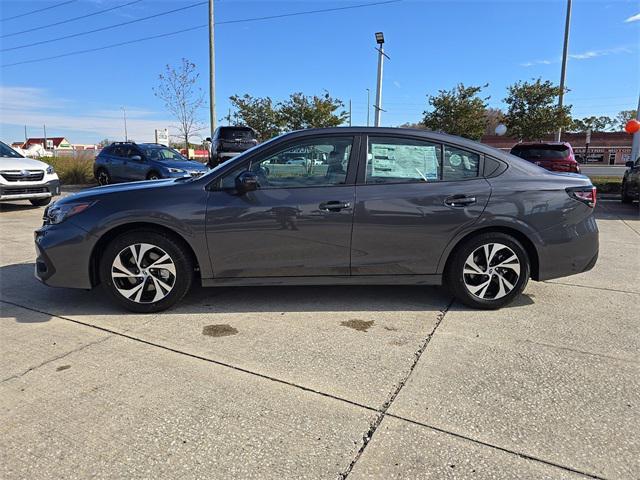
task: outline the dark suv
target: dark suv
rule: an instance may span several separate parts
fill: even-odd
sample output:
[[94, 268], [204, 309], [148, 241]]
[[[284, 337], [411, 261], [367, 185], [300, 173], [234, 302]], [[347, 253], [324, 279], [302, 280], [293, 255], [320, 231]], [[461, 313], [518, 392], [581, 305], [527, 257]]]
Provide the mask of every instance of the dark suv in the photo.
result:
[[631, 203], [635, 200], [640, 200], [640, 156], [635, 162], [631, 161], [626, 161], [626, 167], [628, 168], [625, 172], [622, 183], [621, 193], [622, 203]]
[[566, 142], [548, 142], [546, 143], [519, 143], [512, 148], [510, 153], [533, 163], [550, 171], [580, 173], [580, 168], [578, 163], [575, 158], [574, 153], [570, 144]]
[[109, 146], [104, 148], [95, 159], [94, 166], [94, 176], [101, 185], [105, 185], [115, 182], [124, 181], [155, 180], [163, 178], [174, 178], [186, 176], [200, 176], [208, 171], [207, 167], [199, 162], [189, 160], [175, 150], [160, 144], [150, 143], [137, 144], [133, 142], [115, 142]]
[[256, 137], [255, 131], [249, 127], [233, 126], [218, 127], [215, 131], [213, 139], [210, 139], [211, 143], [211, 162], [214, 166], [251, 148], [258, 144]]

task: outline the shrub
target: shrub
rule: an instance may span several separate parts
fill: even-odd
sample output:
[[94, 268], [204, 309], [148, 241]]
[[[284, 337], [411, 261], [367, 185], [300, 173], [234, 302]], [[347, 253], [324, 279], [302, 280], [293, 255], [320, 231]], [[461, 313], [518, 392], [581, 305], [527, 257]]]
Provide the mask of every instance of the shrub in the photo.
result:
[[76, 158], [70, 157], [51, 157], [41, 159], [53, 166], [60, 179], [61, 183], [66, 185], [85, 184], [90, 184], [95, 182], [93, 174], [93, 158], [81, 157]]
[[597, 189], [598, 194], [621, 194], [621, 189], [622, 179], [618, 177], [606, 176], [594, 176], [590, 178], [593, 184]]

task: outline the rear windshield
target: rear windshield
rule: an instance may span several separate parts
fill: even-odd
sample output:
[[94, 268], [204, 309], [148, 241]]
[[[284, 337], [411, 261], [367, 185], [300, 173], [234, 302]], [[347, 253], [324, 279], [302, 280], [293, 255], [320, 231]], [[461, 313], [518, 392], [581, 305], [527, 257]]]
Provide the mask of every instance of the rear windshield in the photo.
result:
[[220, 138], [226, 139], [230, 139], [237, 140], [235, 139], [246, 140], [251, 140], [255, 138], [254, 134], [252, 130], [247, 128], [221, 128], [219, 134]]
[[568, 158], [570, 153], [568, 147], [564, 145], [532, 145], [528, 146], [516, 146], [511, 151], [512, 154], [527, 160], [549, 160], [564, 159]]

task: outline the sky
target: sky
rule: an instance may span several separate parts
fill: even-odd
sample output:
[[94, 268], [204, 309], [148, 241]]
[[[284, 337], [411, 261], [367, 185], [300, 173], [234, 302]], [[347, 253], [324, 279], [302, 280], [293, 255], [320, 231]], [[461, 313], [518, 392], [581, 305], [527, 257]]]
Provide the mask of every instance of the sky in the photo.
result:
[[[219, 120], [228, 114], [230, 95], [268, 96], [277, 101], [299, 91], [309, 95], [327, 92], [351, 104], [353, 125], [367, 124], [367, 88], [374, 104], [377, 62], [374, 32], [384, 31], [387, 59], [384, 68], [382, 125], [392, 126], [419, 121], [427, 105], [427, 96], [460, 83], [467, 85], [488, 85], [483, 91], [491, 107], [503, 108], [507, 85], [540, 77], [559, 83], [566, 1], [426, 1], [407, 0], [349, 9], [343, 7], [376, 3], [384, 0], [330, 1], [269, 1], [216, 0], [216, 107]], [[42, 136], [45, 123], [48, 137], [65, 136], [73, 143], [94, 143], [106, 138], [117, 141], [124, 138], [123, 106], [126, 110], [129, 139], [153, 141], [154, 129], [168, 127], [175, 134], [175, 121], [152, 92], [165, 65], [178, 65], [183, 57], [196, 63], [201, 91], [208, 95], [208, 31], [206, 27], [208, 10], [206, 4], [86, 35], [20, 48], [14, 48], [123, 23], [196, 4], [203, 0], [20, 0], [0, 0], [0, 139], [6, 142], [23, 141], [26, 124], [28, 136]], [[608, 115], [637, 107], [640, 90], [640, 4], [634, 0], [574, 0], [571, 24], [566, 103], [571, 104], [573, 116]], [[189, 32], [70, 56], [54, 57], [190, 28]], [[257, 21], [226, 23], [230, 21], [332, 8], [341, 10]], [[208, 104], [200, 113], [203, 137], [208, 136]], [[79, 20], [69, 19], [111, 9]], [[39, 59], [43, 61], [13, 65]]]

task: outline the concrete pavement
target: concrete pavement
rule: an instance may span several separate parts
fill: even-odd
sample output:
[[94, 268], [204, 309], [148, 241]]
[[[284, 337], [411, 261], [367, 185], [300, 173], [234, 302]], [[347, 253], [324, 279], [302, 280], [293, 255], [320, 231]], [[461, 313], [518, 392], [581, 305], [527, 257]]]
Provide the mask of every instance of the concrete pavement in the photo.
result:
[[42, 210], [26, 206], [3, 206], [0, 212], [0, 439], [0, 477], [7, 478], [363, 478], [638, 478], [640, 474], [640, 334], [640, 220], [637, 207], [601, 201], [598, 214], [601, 233], [601, 258], [592, 272], [543, 283], [532, 282], [514, 305], [496, 312], [471, 311], [454, 303], [443, 289], [416, 287], [295, 287], [195, 289], [176, 310], [148, 315], [127, 314], [107, 302], [100, 290], [90, 292], [47, 288], [33, 278], [32, 230], [39, 224]]

